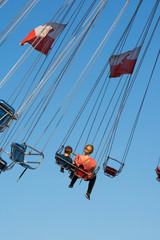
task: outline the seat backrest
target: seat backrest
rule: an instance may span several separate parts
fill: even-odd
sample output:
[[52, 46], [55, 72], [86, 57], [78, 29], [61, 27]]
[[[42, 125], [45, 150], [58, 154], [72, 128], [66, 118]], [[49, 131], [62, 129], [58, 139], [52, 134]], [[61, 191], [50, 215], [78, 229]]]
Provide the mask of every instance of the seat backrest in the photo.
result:
[[24, 162], [24, 158], [27, 146], [26, 148], [26, 145], [16, 143], [12, 143], [11, 148], [11, 159], [19, 163], [23, 163]]
[[104, 173], [108, 174], [106, 175], [110, 175], [114, 177], [115, 177], [117, 173], [117, 170], [114, 168], [107, 166], [106, 167], [104, 170]]
[[11, 106], [4, 101], [2, 100], [0, 100], [0, 131], [4, 130], [3, 129], [9, 122], [14, 115], [15, 111]]
[[160, 168], [157, 167], [156, 171], [157, 175], [157, 177], [160, 181]]

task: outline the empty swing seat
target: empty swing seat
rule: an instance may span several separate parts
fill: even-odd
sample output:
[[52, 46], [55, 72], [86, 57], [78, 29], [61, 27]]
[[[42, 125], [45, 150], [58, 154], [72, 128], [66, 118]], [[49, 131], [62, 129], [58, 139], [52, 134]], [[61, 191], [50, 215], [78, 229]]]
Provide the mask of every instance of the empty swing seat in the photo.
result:
[[56, 153], [55, 157], [56, 161], [57, 164], [64, 168], [68, 170], [70, 168], [70, 164], [68, 163], [72, 163], [69, 158], [65, 156], [62, 154]]
[[30, 168], [30, 166], [24, 162], [24, 159], [27, 146], [22, 144], [14, 143], [12, 143], [11, 148], [11, 159], [15, 162], [16, 162], [22, 166], [26, 168]]
[[7, 103], [3, 100], [0, 100], [0, 132], [2, 132], [7, 125], [14, 116], [15, 110]]
[[157, 180], [160, 181], [160, 168], [157, 167], [156, 171], [157, 175]]
[[8, 162], [4, 161], [0, 156], [0, 174], [3, 170], [4, 171], [8, 168], [7, 163]]
[[119, 174], [122, 170], [124, 166], [124, 163], [117, 160], [118, 159], [112, 158], [109, 156], [108, 156], [106, 161], [104, 162], [103, 166], [104, 174], [107, 176], [112, 178], [119, 175]]
[[108, 175], [112, 175], [110, 176], [115, 177], [117, 173], [117, 170], [114, 168], [107, 166], [106, 167], [104, 170], [104, 174], [105, 173]]

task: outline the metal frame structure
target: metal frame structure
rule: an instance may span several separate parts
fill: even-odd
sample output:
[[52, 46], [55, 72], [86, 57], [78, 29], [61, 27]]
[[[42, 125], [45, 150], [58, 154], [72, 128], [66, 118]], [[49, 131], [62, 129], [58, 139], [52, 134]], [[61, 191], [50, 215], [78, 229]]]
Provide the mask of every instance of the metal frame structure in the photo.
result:
[[[41, 152], [37, 150], [32, 147], [25, 144], [26, 143], [20, 144], [18, 144], [13, 142], [11, 146], [11, 153], [7, 152], [7, 151], [1, 148], [0, 151], [3, 152], [4, 152], [9, 155], [10, 159], [13, 161], [12, 166], [13, 164], [12, 168], [15, 164], [18, 164], [25, 168], [25, 169], [22, 173], [18, 179], [19, 180], [28, 168], [29, 169], [34, 170], [40, 165], [44, 158], [44, 154]], [[27, 155], [30, 156], [40, 156], [41, 158], [41, 160], [39, 161], [26, 161], [25, 158]], [[28, 164], [32, 164], [35, 165], [35, 164], [37, 165], [33, 167]], [[25, 151], [29, 149], [29, 151], [27, 152]], [[9, 167], [10, 166], [12, 165], [7, 166]], [[6, 169], [9, 170], [8, 168]]]
[[[44, 158], [44, 154], [41, 152], [37, 150], [32, 147], [25, 144], [26, 143], [20, 144], [18, 144], [13, 142], [11, 145], [11, 150], [10, 159], [16, 163], [17, 163], [24, 167], [25, 168], [31, 169], [34, 170], [38, 167], [43, 160]], [[29, 155], [36, 156], [40, 156], [42, 157], [40, 161], [35, 161], [37, 162], [31, 161], [26, 161], [25, 158], [25, 156]], [[16, 151], [19, 151], [18, 157], [17, 155], [16, 158], [14, 158], [15, 154]], [[27, 154], [27, 151], [26, 153], [24, 149], [28, 149], [29, 148], [30, 150]], [[34, 164], [32, 165], [36, 164], [36, 166], [34, 167], [32, 167], [28, 164]], [[22, 157], [20, 160], [21, 155]], [[21, 146], [19, 145], [22, 145], [22, 148]], [[32, 152], [33, 151], [35, 152]], [[24, 148], [23, 147], [24, 146]]]

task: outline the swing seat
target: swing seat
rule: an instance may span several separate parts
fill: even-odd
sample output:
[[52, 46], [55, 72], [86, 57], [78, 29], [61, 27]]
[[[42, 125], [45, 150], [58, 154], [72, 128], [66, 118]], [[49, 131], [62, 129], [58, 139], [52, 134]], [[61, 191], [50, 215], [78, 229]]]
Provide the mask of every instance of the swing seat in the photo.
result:
[[0, 174], [3, 170], [4, 171], [8, 168], [7, 163], [8, 162], [4, 161], [0, 156]]
[[[106, 161], [104, 162], [103, 166], [104, 174], [107, 176], [112, 178], [119, 175], [119, 174], [122, 170], [124, 166], [124, 163], [117, 160], [118, 159], [112, 158], [109, 156], [108, 156]], [[110, 165], [112, 166], [109, 166]]]
[[113, 177], [115, 177], [117, 173], [117, 170], [114, 168], [107, 166], [106, 167], [104, 170], [104, 173]]
[[74, 174], [78, 177], [84, 180], [87, 180], [88, 179], [89, 171], [88, 170], [84, 170], [84, 168], [80, 166], [78, 169], [77, 167]]
[[14, 115], [15, 111], [9, 104], [2, 100], [0, 100], [0, 132], [2, 132], [5, 128], [12, 118], [14, 118]]
[[55, 157], [56, 161], [56, 163], [67, 170], [70, 168], [70, 164], [68, 163], [72, 163], [69, 158], [65, 156], [62, 154], [56, 153]]
[[11, 146], [11, 159], [15, 162], [16, 162], [22, 166], [26, 168], [30, 168], [30, 165], [29, 165], [24, 162], [24, 158], [27, 146], [22, 144], [14, 143]]
[[160, 181], [160, 168], [157, 167], [156, 171], [157, 175], [157, 181]]

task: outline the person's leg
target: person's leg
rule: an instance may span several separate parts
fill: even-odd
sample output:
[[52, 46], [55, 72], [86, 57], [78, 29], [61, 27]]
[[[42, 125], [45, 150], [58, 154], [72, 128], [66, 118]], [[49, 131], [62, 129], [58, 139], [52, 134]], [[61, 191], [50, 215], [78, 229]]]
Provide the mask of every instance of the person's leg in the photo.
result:
[[89, 181], [88, 188], [87, 192], [85, 196], [86, 196], [89, 201], [90, 199], [90, 195], [91, 193], [96, 180], [96, 175], [94, 175], [91, 179], [87, 180]]
[[74, 175], [74, 171], [71, 171], [70, 175], [69, 176], [70, 179], [72, 179]]
[[71, 189], [77, 180], [79, 178], [75, 175], [74, 175], [70, 184], [69, 186]]
[[72, 179], [74, 175], [75, 169], [74, 165], [76, 164], [72, 164], [72, 167], [71, 165], [69, 171], [70, 169], [70, 173], [69, 178]]

